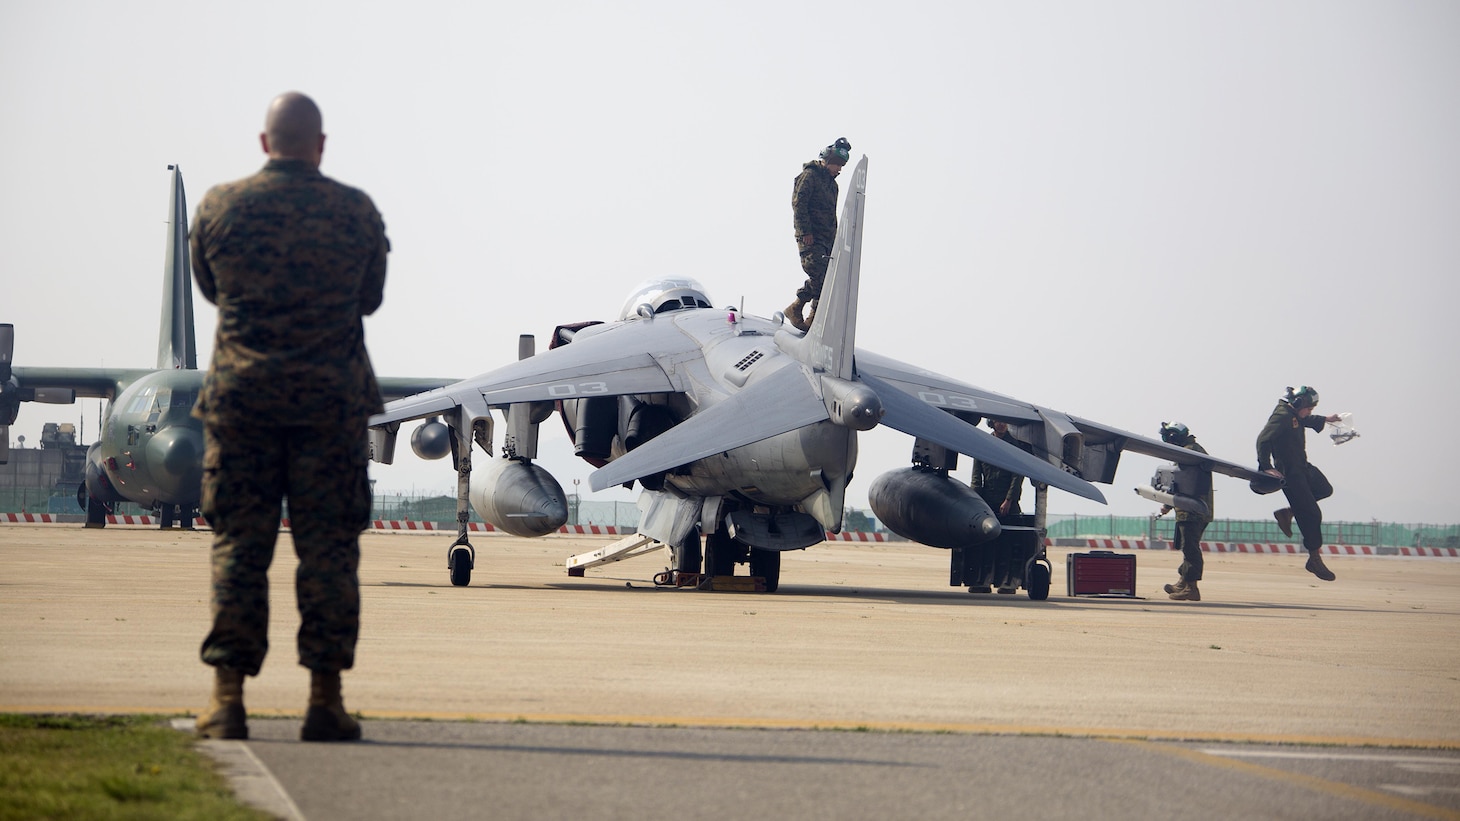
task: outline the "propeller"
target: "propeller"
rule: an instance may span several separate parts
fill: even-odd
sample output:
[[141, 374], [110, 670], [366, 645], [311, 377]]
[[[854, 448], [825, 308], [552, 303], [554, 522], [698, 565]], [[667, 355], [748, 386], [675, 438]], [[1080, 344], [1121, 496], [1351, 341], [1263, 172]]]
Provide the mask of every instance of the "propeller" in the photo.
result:
[[12, 373], [12, 363], [14, 343], [14, 325], [6, 323], [0, 325], [0, 463], [8, 463], [9, 449], [9, 427], [18, 413], [19, 406], [18, 387], [10, 384]]

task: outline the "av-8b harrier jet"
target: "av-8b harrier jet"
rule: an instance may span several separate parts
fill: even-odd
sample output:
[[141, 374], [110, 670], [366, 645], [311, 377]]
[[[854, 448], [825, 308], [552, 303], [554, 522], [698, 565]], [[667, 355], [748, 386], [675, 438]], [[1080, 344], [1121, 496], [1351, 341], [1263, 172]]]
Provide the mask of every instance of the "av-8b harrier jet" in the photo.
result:
[[[452, 583], [468, 585], [475, 555], [467, 537], [466, 503], [497, 528], [524, 537], [556, 531], [567, 519], [566, 497], [559, 483], [536, 463], [539, 425], [556, 412], [573, 438], [576, 454], [598, 467], [589, 477], [592, 490], [637, 483], [641, 489], [639, 534], [671, 547], [677, 574], [730, 574], [741, 561], [773, 591], [779, 584], [780, 553], [810, 547], [841, 529], [846, 490], [857, 461], [857, 433], [882, 425], [913, 436], [911, 466], [884, 473], [871, 484], [869, 505], [893, 532], [932, 547], [965, 550], [998, 539], [1005, 528], [973, 489], [947, 475], [960, 453], [989, 462], [1048, 486], [1103, 502], [1092, 482], [1112, 483], [1120, 452], [1129, 450], [1269, 485], [1276, 480], [1251, 469], [989, 391], [854, 347], [868, 166], [864, 156], [853, 173], [825, 285], [812, 325], [804, 336], [789, 328], [782, 315], [752, 317], [733, 307], [715, 307], [701, 285], [690, 279], [651, 280], [632, 293], [616, 321], [559, 326], [547, 351], [534, 355], [532, 337], [524, 337], [517, 362], [436, 390], [392, 402], [371, 421], [375, 459], [390, 462], [396, 427], [406, 420], [441, 416], [453, 430], [452, 449], [458, 468], [459, 533], [447, 556]], [[1041, 546], [1006, 567], [994, 584], [1023, 586], [1035, 599], [1048, 596], [1051, 571]], [[471, 443], [492, 454], [494, 408], [506, 418], [500, 454], [473, 480]], [[1003, 419], [1032, 455], [976, 428], [980, 419]]]

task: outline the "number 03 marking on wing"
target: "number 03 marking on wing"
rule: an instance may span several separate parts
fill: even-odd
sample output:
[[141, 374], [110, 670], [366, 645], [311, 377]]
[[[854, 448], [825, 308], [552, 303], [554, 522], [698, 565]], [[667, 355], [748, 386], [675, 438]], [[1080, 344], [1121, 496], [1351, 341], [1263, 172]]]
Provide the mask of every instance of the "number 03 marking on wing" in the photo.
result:
[[548, 391], [549, 395], [556, 398], [580, 396], [601, 395], [609, 393], [605, 382], [586, 382], [573, 384], [560, 384], [549, 386]]
[[964, 395], [936, 393], [938, 392], [919, 391], [918, 398], [929, 404], [939, 407], [945, 407], [962, 410], [977, 410], [977, 404], [974, 398]]

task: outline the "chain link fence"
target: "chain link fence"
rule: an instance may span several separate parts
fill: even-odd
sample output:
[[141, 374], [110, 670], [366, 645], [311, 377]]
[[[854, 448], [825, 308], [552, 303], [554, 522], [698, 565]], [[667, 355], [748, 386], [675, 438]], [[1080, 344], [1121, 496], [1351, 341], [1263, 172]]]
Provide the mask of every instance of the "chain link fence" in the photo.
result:
[[[1460, 548], [1460, 525], [1450, 525], [1328, 521], [1324, 523], [1324, 542], [1334, 544], [1410, 547]], [[1174, 515], [1137, 517], [1049, 514], [1046, 534], [1051, 538], [1086, 539], [1143, 539], [1151, 541], [1171, 541], [1174, 536]], [[448, 495], [413, 496], [396, 493], [375, 495], [371, 517], [378, 520], [456, 522], [456, 498]], [[82, 514], [73, 490], [63, 493], [47, 487], [0, 488], [0, 513]], [[568, 494], [569, 525], [610, 527], [624, 533], [637, 529], [640, 513], [635, 502], [586, 501], [575, 494]], [[1203, 540], [1232, 543], [1298, 543], [1301, 538], [1284, 536], [1273, 520], [1217, 520], [1208, 525]], [[848, 509], [845, 530], [856, 532], [886, 532], [867, 510]], [[130, 503], [117, 504], [118, 515], [144, 515], [150, 512]], [[482, 522], [473, 509], [470, 521]]]

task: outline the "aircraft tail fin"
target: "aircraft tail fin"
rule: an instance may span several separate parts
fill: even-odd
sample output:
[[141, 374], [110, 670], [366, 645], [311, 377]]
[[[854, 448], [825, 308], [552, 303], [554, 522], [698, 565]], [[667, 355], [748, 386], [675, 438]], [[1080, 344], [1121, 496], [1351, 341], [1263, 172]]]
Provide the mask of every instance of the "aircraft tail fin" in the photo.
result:
[[782, 348], [821, 372], [843, 379], [852, 379], [856, 320], [857, 316], [867, 168], [867, 159], [864, 155], [853, 170], [827, 273], [810, 328], [803, 338], [783, 341]]
[[167, 243], [163, 276], [164, 281], [157, 369], [197, 369], [197, 359], [192, 296], [192, 281], [189, 255], [187, 205], [180, 167], [171, 164], [172, 184], [168, 220]]

